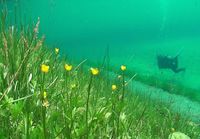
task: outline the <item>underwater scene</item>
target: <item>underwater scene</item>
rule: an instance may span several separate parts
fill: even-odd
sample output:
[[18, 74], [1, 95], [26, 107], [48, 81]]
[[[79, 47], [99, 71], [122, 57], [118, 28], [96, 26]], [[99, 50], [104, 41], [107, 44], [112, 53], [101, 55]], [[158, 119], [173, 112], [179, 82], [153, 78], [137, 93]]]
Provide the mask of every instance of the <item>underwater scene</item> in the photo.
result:
[[111, 139], [200, 139], [200, 0], [99, 0], [0, 0], [1, 15], [0, 22], [0, 138], [31, 139]]

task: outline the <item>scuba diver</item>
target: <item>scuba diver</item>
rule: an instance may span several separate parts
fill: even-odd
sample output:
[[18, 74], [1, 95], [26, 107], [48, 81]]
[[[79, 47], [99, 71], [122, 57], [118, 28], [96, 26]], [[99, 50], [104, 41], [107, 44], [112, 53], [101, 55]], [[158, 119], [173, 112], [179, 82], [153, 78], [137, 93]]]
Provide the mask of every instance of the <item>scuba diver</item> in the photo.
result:
[[185, 68], [178, 68], [178, 57], [180, 53], [180, 52], [174, 57], [162, 55], [157, 55], [157, 62], [159, 69], [171, 69], [173, 72], [178, 73], [182, 71], [185, 71]]

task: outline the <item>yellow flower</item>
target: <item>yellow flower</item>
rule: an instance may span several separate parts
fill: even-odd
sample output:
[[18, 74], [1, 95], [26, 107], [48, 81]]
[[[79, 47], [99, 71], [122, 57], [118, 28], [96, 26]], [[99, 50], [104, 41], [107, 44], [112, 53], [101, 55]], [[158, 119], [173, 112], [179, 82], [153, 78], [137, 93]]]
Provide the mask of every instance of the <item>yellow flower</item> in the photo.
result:
[[47, 97], [47, 92], [44, 91], [43, 94], [43, 98], [46, 99]]
[[49, 66], [48, 66], [44, 64], [42, 64], [41, 67], [41, 71], [45, 73], [48, 73], [49, 71]]
[[49, 103], [47, 99], [46, 98], [43, 102], [42, 106], [47, 107], [45, 108], [49, 107]]
[[112, 85], [111, 89], [112, 87], [112, 91], [114, 91], [118, 88], [117, 87], [116, 85]]
[[71, 71], [73, 67], [72, 66], [72, 65], [65, 64], [64, 68], [65, 68], [66, 71]]
[[92, 75], [94, 75], [94, 76], [99, 74], [99, 72], [98, 68], [90, 68]]
[[59, 52], [59, 48], [55, 48], [55, 53], [58, 54]]
[[126, 70], [126, 66], [125, 65], [121, 65], [121, 70], [124, 71]]

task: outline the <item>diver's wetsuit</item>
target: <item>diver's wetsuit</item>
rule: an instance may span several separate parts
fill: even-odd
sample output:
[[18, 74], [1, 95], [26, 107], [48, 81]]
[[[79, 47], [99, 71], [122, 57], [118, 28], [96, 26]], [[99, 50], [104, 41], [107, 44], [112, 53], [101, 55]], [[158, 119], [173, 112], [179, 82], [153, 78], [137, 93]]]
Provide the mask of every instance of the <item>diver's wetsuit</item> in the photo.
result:
[[174, 57], [166, 56], [158, 55], [157, 58], [158, 65], [159, 69], [171, 69], [173, 72], [178, 73], [182, 71], [185, 71], [185, 68], [178, 68], [178, 56]]

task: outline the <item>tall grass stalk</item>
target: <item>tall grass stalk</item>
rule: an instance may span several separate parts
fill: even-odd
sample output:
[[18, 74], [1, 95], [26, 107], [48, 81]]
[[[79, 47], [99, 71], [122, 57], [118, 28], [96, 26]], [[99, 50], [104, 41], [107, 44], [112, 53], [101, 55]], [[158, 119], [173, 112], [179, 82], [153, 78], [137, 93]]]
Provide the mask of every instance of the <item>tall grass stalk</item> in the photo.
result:
[[122, 71], [122, 99], [121, 97], [122, 104], [124, 102], [125, 88], [125, 71]]
[[41, 116], [42, 121], [43, 133], [43, 135], [44, 139], [47, 139], [47, 135], [46, 122], [46, 106], [42, 105], [45, 103], [44, 93], [45, 89], [45, 78], [46, 74], [45, 76], [46, 73], [42, 73], [42, 77], [41, 88], [41, 93], [40, 91], [41, 96], [40, 94], [42, 104], [41, 107], [41, 114], [42, 118]]
[[86, 132], [86, 138], [88, 138], [89, 130], [88, 118], [89, 108], [90, 95], [92, 84], [93, 76], [91, 73], [90, 80], [88, 86], [87, 93], [86, 106], [86, 121], [85, 119], [86, 123], [86, 130], [87, 134]]

